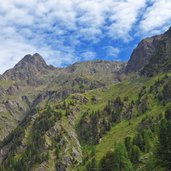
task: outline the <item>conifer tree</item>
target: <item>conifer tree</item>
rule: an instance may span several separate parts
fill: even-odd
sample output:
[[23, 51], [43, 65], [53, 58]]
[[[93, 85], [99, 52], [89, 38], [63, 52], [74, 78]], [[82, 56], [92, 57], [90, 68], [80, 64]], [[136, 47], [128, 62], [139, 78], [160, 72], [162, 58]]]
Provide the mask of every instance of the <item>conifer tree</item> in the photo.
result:
[[113, 152], [108, 152], [105, 157], [101, 160], [99, 167], [99, 170], [104, 171], [104, 170], [107, 171], [133, 171], [133, 167], [131, 162], [129, 158], [127, 150], [124, 144], [122, 143], [120, 143], [117, 147], [115, 151]]

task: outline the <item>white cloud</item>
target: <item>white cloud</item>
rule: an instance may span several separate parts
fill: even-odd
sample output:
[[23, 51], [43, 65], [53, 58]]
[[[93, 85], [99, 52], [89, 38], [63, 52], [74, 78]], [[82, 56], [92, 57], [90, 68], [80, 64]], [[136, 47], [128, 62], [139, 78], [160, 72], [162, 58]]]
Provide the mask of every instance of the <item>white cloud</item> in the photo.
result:
[[139, 14], [141, 11], [146, 5], [146, 1], [144, 0], [128, 0], [126, 1], [116, 1], [116, 2], [112, 4], [110, 18], [109, 16], [109, 21], [112, 23], [108, 28], [109, 33], [108, 31], [109, 36], [113, 38], [114, 39], [119, 39], [117, 38], [123, 39], [126, 41], [130, 40], [131, 38], [129, 34], [133, 26], [137, 21], [139, 16]]
[[112, 57], [113, 59], [117, 59], [120, 52], [120, 50], [121, 49], [110, 46], [105, 46], [103, 49], [106, 51], [107, 57]]
[[[1, 2], [0, 15], [0, 51], [1, 49], [0, 58], [0, 73], [13, 66], [26, 54], [38, 52], [46, 59], [49, 64], [53, 64], [58, 66], [75, 62], [83, 57], [89, 59], [93, 59], [99, 57], [93, 51], [92, 46], [105, 38], [107, 39], [114, 40], [119, 39], [123, 41], [128, 41], [132, 39], [130, 33], [139, 22], [141, 24], [137, 26], [140, 27], [142, 32], [157, 32], [159, 27], [166, 28], [166, 24], [170, 22], [170, 14], [171, 4], [170, 0], [85, 0], [47, 0], [49, 1], [41, 0], [6, 0]], [[106, 54], [113, 55], [114, 59], [119, 53], [118, 49], [109, 45], [108, 50], [106, 48]], [[86, 52], [82, 54], [77, 52], [79, 46], [81, 46], [83, 41], [87, 42]], [[147, 8], [147, 3], [149, 1], [154, 3], [153, 5]], [[143, 15], [143, 21], [138, 21], [141, 15]], [[141, 13], [144, 9], [144, 14]]]
[[[0, 49], [1, 54], [0, 59], [0, 73], [1, 73], [13, 66], [26, 54], [28, 53], [32, 53], [34, 48], [31, 46], [27, 44], [22, 41], [17, 41], [16, 43], [16, 40], [9, 40], [5, 39], [4, 41], [3, 39], [3, 44], [1, 44]], [[2, 39], [0, 39], [1, 43], [2, 41]]]
[[81, 53], [81, 56], [84, 61], [92, 60], [96, 58], [96, 53], [92, 51], [88, 51]]
[[147, 8], [146, 12], [145, 13], [141, 22], [140, 23], [140, 27], [143, 33], [148, 34], [152, 33], [153, 34], [157, 34], [162, 32], [167, 29], [171, 22], [171, 1], [169, 0], [153, 0], [153, 4]]

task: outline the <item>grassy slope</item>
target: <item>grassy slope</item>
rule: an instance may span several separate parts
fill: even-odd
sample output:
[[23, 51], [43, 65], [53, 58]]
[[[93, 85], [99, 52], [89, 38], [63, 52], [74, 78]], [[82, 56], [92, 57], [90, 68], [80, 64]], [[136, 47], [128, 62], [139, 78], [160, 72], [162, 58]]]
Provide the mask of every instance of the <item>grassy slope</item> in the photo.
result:
[[96, 147], [96, 158], [98, 162], [108, 151], [113, 150], [116, 144], [123, 141], [127, 136], [133, 137], [136, 133], [136, 129], [138, 125], [142, 119], [143, 118], [147, 115], [150, 116], [155, 116], [153, 115], [158, 114], [163, 111], [164, 108], [163, 108], [159, 106], [157, 107], [156, 107], [151, 111], [146, 113], [146, 115], [143, 115], [139, 117], [132, 120], [131, 119], [131, 124], [128, 123], [128, 121], [123, 121], [115, 126], [105, 135], [100, 143]]
[[[162, 74], [155, 77], [147, 79], [142, 77], [135, 80], [129, 81], [127, 80], [121, 83], [112, 86], [105, 90], [97, 89], [99, 90], [90, 91], [84, 94], [89, 100], [89, 104], [85, 105], [82, 106], [82, 111], [86, 110], [87, 108], [91, 110], [98, 110], [103, 109], [108, 100], [113, 99], [114, 99], [118, 96], [123, 97], [128, 96], [130, 101], [131, 100], [136, 100], [138, 97], [138, 93], [142, 87], [143, 86], [149, 87], [149, 86], [154, 84], [155, 80], [157, 80], [163, 77], [164, 75]], [[160, 106], [158, 103], [153, 100], [153, 96], [150, 99], [151, 110], [140, 116], [131, 120], [131, 124], [127, 121], [123, 121], [113, 126], [110, 131], [106, 134], [104, 135], [99, 144], [95, 146], [95, 157], [98, 163], [102, 157], [109, 151], [114, 149], [117, 143], [123, 141], [128, 136], [129, 136], [133, 137], [136, 133], [136, 129], [138, 125], [144, 117], [149, 116], [155, 116], [164, 111], [165, 107]], [[92, 104], [91, 105], [90, 100], [94, 95], [98, 99], [98, 103], [96, 104]], [[91, 147], [83, 144], [83, 151], [90, 151]], [[86, 168], [81, 166], [81, 167], [78, 169], [83, 170]], [[171, 76], [171, 72], [167, 75]]]

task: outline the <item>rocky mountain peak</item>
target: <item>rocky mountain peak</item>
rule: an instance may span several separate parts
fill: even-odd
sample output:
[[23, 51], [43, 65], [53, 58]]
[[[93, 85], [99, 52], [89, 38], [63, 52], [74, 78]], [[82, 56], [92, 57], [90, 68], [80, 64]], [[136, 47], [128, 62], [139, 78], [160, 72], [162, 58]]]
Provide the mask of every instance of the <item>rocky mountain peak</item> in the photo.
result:
[[33, 54], [35, 55], [31, 55], [29, 54], [23, 57], [23, 59], [16, 64], [13, 68], [5, 72], [3, 75], [4, 76], [13, 80], [19, 80], [23, 81], [24, 80], [28, 82], [29, 81], [30, 83], [30, 80], [35, 80], [36, 83], [40, 75], [45, 75], [54, 70], [55, 70], [55, 67], [47, 65], [43, 58], [37, 53]]
[[31, 55], [29, 54], [24, 56], [24, 58], [17, 64], [16, 65], [14, 68], [23, 67], [24, 64], [24, 66], [29, 65], [33, 65], [39, 68], [41, 67], [45, 68], [49, 67], [48, 66], [43, 58], [37, 53], [33, 54], [35, 55]]

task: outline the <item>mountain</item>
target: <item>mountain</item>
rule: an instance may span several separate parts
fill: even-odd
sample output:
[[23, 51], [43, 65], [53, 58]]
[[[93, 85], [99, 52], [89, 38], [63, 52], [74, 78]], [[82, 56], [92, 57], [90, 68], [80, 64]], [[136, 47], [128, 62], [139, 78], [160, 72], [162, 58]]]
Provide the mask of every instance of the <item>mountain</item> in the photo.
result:
[[[138, 45], [134, 50], [132, 54], [125, 70], [127, 74], [128, 73], [135, 72], [143, 70], [142, 73], [147, 74], [147, 71], [150, 75], [153, 73], [149, 73], [149, 72], [153, 72], [151, 71], [149, 71], [151, 67], [151, 70], [155, 70], [157, 73], [157, 68], [160, 69], [164, 70], [168, 70], [170, 67], [170, 59], [171, 61], [170, 53], [170, 49], [171, 45], [170, 41], [171, 37], [171, 28], [169, 28], [169, 30], [163, 34], [158, 36], [154, 36], [150, 38], [147, 38], [141, 41]], [[158, 64], [162, 64], [164, 66], [158, 66]], [[159, 60], [164, 60], [162, 61]], [[165, 63], [164, 61], [165, 59]]]
[[142, 75], [151, 76], [158, 74], [162, 72], [166, 72], [167, 73], [171, 68], [171, 28], [161, 36], [161, 40], [159, 40], [158, 44], [157, 42], [157, 46], [154, 53], [151, 58], [148, 64], [142, 69], [141, 73]]
[[128, 62], [128, 64], [126, 68], [126, 73], [136, 72], [141, 70], [143, 67], [149, 63], [149, 61], [154, 53], [155, 50], [157, 46], [158, 42], [161, 37], [162, 36], [153, 36], [155, 37], [147, 38], [141, 41], [135, 49], [134, 49], [130, 59]]
[[11, 69], [5, 72], [3, 75], [6, 78], [15, 81], [27, 81], [28, 84], [34, 84], [34, 80], [36, 83], [35, 83], [36, 85], [39, 80], [39, 77], [42, 75], [47, 75], [55, 70], [55, 67], [49, 66], [48, 66], [44, 60], [40, 55], [36, 53], [37, 54], [31, 55], [27, 55], [17, 64]]
[[17, 64], [11, 69], [5, 72], [0, 78], [0, 88], [1, 92], [0, 99], [0, 130], [1, 128], [0, 135], [1, 139], [9, 133], [27, 114], [33, 108], [43, 105], [49, 100], [54, 101], [58, 101], [62, 99], [67, 97], [69, 94], [77, 92], [84, 92], [88, 90], [106, 86], [112, 83], [116, 83], [121, 81], [124, 76], [123, 72], [126, 65], [126, 63], [119, 62], [101, 61], [97, 61], [78, 63], [72, 65], [66, 68], [56, 68], [52, 66], [48, 66], [42, 57], [38, 53], [33, 55], [27, 55]]
[[37, 54], [33, 55], [26, 55], [14, 68], [9, 70], [0, 76], [0, 134], [1, 138], [0, 147], [0, 170], [5, 171], [79, 171], [102, 171], [106, 170], [141, 171], [155, 170], [160, 171], [169, 171], [171, 168], [171, 138], [171, 77], [170, 56], [171, 28], [166, 33], [143, 40], [134, 51], [128, 63], [105, 61], [100, 60], [77, 63], [65, 68], [57, 68], [47, 65], [41, 56]]

